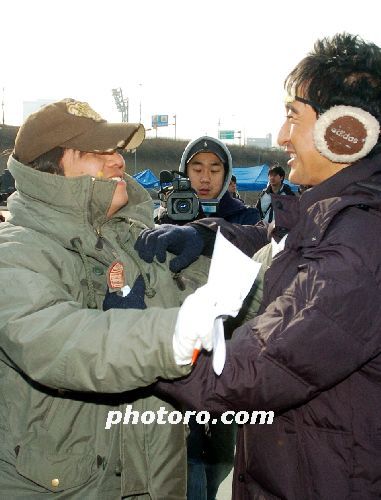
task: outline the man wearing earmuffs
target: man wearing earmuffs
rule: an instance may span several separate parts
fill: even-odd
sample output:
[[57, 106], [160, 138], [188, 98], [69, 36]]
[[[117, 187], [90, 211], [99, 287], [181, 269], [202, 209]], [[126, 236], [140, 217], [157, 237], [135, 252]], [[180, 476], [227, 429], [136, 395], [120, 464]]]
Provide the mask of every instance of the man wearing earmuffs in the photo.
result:
[[344, 33], [316, 41], [313, 50], [291, 71], [286, 80], [286, 118], [277, 140], [289, 155], [290, 179], [293, 183], [312, 186], [299, 198], [282, 196], [274, 197], [275, 224], [287, 233], [283, 249], [275, 257], [265, 275], [263, 301], [257, 316], [238, 329], [227, 347], [226, 364], [220, 376], [214, 375], [209, 354], [201, 354], [191, 375], [181, 381], [160, 383], [160, 390], [193, 408], [214, 411], [275, 411], [273, 425], [245, 424], [239, 428], [232, 495], [235, 500], [262, 499], [373, 499], [381, 497], [381, 146], [380, 134], [381, 108], [381, 48], [356, 36]]

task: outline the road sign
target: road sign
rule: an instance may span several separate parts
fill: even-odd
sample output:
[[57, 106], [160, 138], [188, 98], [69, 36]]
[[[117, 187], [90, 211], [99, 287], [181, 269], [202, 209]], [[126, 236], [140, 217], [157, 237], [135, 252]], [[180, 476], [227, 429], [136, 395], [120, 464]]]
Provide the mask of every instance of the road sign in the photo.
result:
[[234, 130], [220, 130], [219, 133], [219, 139], [234, 139]]
[[168, 126], [168, 115], [153, 115], [152, 118], [152, 127], [155, 128], [159, 127]]

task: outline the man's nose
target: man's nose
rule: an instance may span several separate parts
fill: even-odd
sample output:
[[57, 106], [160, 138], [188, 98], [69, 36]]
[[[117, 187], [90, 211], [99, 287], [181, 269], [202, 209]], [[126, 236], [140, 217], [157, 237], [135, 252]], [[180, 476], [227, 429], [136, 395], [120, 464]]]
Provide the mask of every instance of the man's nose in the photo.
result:
[[201, 182], [210, 182], [210, 178], [211, 178], [210, 172], [205, 171], [204, 173], [203, 171], [201, 178]]
[[289, 141], [290, 137], [290, 125], [288, 121], [286, 120], [283, 124], [279, 131], [277, 139], [279, 146], [284, 147], [286, 146]]

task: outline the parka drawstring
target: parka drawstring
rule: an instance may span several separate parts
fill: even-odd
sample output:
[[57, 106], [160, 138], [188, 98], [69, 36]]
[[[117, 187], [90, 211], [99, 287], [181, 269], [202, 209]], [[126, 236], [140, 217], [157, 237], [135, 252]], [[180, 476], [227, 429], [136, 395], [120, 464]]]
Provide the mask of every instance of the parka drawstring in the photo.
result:
[[87, 284], [89, 293], [87, 303], [89, 309], [97, 309], [97, 305], [95, 297], [95, 293], [93, 281], [91, 276], [90, 265], [87, 257], [83, 249], [81, 240], [78, 236], [69, 240], [72, 246], [79, 254], [84, 266]]
[[[78, 253], [82, 261], [84, 266], [86, 279], [89, 293], [88, 297], [87, 304], [90, 309], [97, 309], [97, 304], [95, 298], [95, 291], [93, 281], [91, 275], [90, 265], [87, 257], [83, 249], [81, 240], [78, 236], [70, 240], [72, 246]], [[145, 285], [145, 295], [149, 298], [155, 297], [156, 291], [150, 284], [146, 274], [140, 261], [133, 252], [125, 245], [121, 242], [119, 236], [117, 239], [120, 246], [134, 262], [143, 278]]]

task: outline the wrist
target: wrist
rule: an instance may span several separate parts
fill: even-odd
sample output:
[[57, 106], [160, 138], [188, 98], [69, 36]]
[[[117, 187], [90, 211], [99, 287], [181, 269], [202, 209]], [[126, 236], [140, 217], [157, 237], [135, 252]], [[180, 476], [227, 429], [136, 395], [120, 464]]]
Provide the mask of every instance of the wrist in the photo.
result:
[[206, 257], [211, 257], [213, 252], [216, 235], [216, 233], [213, 229], [203, 225], [197, 222], [193, 222], [188, 225], [195, 229], [201, 241], [202, 247], [201, 255], [208, 256]]
[[190, 364], [192, 360], [192, 359], [193, 349], [191, 353], [190, 349], [186, 349], [183, 342], [179, 342], [178, 338], [178, 334], [175, 333], [173, 336], [172, 345], [173, 349], [174, 357], [176, 364], [181, 366]]

